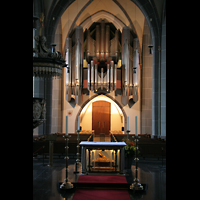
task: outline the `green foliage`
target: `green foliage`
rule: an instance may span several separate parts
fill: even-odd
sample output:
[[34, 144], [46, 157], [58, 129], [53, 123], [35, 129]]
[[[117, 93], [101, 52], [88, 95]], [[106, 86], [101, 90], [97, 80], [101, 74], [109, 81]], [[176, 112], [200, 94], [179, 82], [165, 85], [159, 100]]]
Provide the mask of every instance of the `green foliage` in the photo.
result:
[[[126, 143], [125, 150], [125, 157], [132, 156], [136, 155], [135, 154], [135, 143], [132, 141], [126, 138], [124, 138], [123, 137], [122, 142], [125, 142]], [[140, 153], [138, 149], [138, 155]]]

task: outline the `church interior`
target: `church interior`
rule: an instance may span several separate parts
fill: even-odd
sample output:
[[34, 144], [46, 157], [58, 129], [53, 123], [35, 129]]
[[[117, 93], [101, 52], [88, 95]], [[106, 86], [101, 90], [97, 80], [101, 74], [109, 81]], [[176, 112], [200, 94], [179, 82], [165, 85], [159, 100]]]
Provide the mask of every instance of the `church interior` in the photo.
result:
[[108, 199], [166, 199], [166, 0], [33, 0], [33, 199]]

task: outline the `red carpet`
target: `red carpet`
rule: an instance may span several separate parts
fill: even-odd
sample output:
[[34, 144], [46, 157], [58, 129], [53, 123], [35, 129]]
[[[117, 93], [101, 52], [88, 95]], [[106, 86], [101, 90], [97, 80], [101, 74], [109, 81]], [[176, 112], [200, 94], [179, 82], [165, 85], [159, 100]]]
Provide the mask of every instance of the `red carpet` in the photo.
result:
[[[127, 190], [119, 190], [97, 189], [77, 189], [74, 195], [73, 200], [130, 200], [130, 198], [129, 194]], [[124, 184], [122, 183], [127, 183], [125, 176], [107, 175], [80, 175], [78, 181], [78, 183], [111, 183], [109, 184], [115, 183]]]
[[124, 190], [99, 190], [81, 189], [77, 189], [74, 195], [73, 200], [130, 200], [130, 197], [128, 191]]
[[78, 183], [127, 183], [125, 176], [108, 175], [80, 175], [78, 181]]

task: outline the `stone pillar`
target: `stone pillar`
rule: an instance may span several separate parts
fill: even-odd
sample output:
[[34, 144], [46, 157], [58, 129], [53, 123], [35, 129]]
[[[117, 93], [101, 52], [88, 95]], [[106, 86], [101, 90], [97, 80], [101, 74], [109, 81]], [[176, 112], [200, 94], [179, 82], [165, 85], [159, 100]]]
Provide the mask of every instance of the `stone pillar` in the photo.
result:
[[52, 122], [51, 118], [52, 120], [51, 114], [52, 116], [52, 79], [50, 78], [46, 78], [45, 81], [45, 90], [46, 106], [46, 121], [45, 125], [46, 129], [46, 135], [50, 135], [51, 133], [51, 120]]

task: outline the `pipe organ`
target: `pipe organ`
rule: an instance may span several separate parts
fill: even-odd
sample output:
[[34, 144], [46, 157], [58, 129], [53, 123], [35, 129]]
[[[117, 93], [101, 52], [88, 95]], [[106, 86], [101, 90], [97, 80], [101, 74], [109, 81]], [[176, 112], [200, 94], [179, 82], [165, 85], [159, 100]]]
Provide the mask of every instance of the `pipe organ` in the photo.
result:
[[89, 92], [100, 93], [106, 93], [115, 92], [115, 96], [121, 94], [122, 98], [122, 103], [132, 105], [138, 100], [139, 72], [139, 47], [138, 38], [134, 37], [129, 27], [123, 27], [122, 33], [114, 27], [112, 23], [103, 20], [100, 22], [96, 22], [91, 25], [89, 29], [83, 30], [82, 26], [77, 26], [71, 36], [66, 39], [66, 63], [67, 67], [66, 74], [66, 100], [70, 102], [74, 101], [75, 103], [80, 105], [82, 101], [82, 95], [84, 94], [88, 95]]

